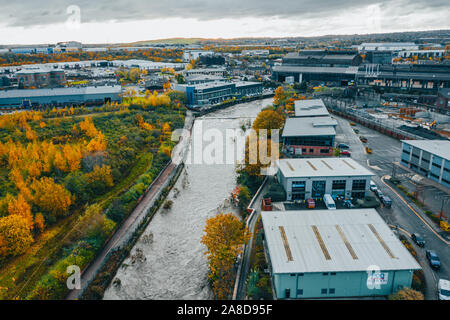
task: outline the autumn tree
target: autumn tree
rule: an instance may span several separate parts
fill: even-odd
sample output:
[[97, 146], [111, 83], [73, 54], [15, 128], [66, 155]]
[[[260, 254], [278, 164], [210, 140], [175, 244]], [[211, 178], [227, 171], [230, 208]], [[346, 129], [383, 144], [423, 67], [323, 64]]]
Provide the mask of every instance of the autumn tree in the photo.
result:
[[251, 198], [249, 189], [245, 186], [242, 186], [240, 189], [239, 194], [238, 192], [239, 208], [242, 210], [240, 211], [246, 212], [247, 206], [249, 205]]
[[210, 272], [209, 278], [212, 284], [214, 294], [217, 299], [227, 299], [231, 293], [234, 278], [233, 271], [233, 266], [238, 255], [242, 250], [242, 246], [249, 240], [251, 235], [247, 227], [243, 226], [242, 222], [235, 216], [231, 213], [225, 214], [221, 213], [212, 218], [207, 219], [203, 237], [201, 241], [207, 248], [206, 254], [209, 262]]
[[34, 204], [38, 207], [44, 212], [48, 213], [52, 219], [59, 217], [66, 213], [72, 203], [73, 198], [69, 191], [66, 190], [64, 186], [59, 184], [55, 183], [53, 179], [47, 177], [43, 177], [39, 180], [35, 180], [31, 183], [30, 187], [32, 191], [32, 200]]
[[110, 187], [114, 185], [110, 166], [104, 165], [101, 166], [95, 165], [93, 171], [87, 174], [86, 175], [87, 181], [91, 190], [95, 193], [102, 193], [106, 191]]
[[270, 137], [271, 135], [271, 131], [269, 130], [276, 129], [280, 129], [283, 127], [284, 123], [284, 119], [280, 114], [275, 111], [271, 110], [262, 110], [257, 116], [257, 117], [253, 123], [253, 124], [252, 128], [258, 132], [261, 129], [266, 129], [267, 131], [267, 136]]
[[286, 98], [286, 93], [282, 86], [280, 86], [275, 90], [274, 101], [274, 105], [278, 106], [282, 104]]
[[15, 256], [24, 253], [30, 246], [33, 242], [33, 238], [31, 234], [29, 223], [25, 217], [15, 214], [0, 218], [0, 253], [4, 256]]
[[104, 136], [101, 132], [98, 132], [97, 136], [94, 137], [88, 144], [86, 148], [88, 152], [98, 152], [105, 151], [107, 146], [107, 142]]
[[17, 215], [22, 217], [27, 223], [29, 228], [31, 229], [33, 225], [33, 218], [31, 212], [31, 206], [29, 205], [21, 194], [20, 194], [15, 198], [11, 199], [11, 200], [8, 205], [8, 211], [9, 215]]
[[399, 290], [395, 293], [389, 296], [389, 300], [424, 300], [424, 295], [420, 292], [410, 288], [404, 287], [403, 288]]
[[98, 130], [96, 129], [92, 119], [91, 117], [85, 117], [84, 121], [80, 122], [79, 125], [80, 129], [89, 137], [93, 138], [94, 137], [98, 134]]
[[34, 222], [34, 226], [35, 230], [41, 233], [44, 231], [45, 227], [45, 220], [42, 214], [41, 213], [37, 213], [35, 216]]
[[243, 167], [242, 169], [250, 176], [259, 177], [261, 176], [262, 169], [267, 167], [271, 165], [272, 161], [278, 159], [279, 144], [269, 139], [261, 137], [257, 137], [256, 134], [252, 134], [246, 139], [246, 144]]

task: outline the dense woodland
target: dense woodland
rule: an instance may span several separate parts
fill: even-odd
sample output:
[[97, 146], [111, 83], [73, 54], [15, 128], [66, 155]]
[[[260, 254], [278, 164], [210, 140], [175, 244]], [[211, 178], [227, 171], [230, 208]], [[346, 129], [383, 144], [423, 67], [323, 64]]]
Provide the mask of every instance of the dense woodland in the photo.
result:
[[[75, 264], [85, 268], [118, 225], [135, 207], [139, 198], [168, 161], [174, 144], [171, 140], [171, 131], [184, 125], [185, 108], [176, 98], [176, 94], [158, 95], [147, 92], [146, 97], [126, 97], [122, 104], [113, 104], [94, 109], [79, 108], [51, 109], [43, 111], [24, 111], [0, 117], [0, 298], [54, 299], [63, 297], [67, 290], [65, 283], [67, 266]], [[35, 277], [28, 282], [30, 273]], [[47, 260], [43, 265], [42, 259]]]

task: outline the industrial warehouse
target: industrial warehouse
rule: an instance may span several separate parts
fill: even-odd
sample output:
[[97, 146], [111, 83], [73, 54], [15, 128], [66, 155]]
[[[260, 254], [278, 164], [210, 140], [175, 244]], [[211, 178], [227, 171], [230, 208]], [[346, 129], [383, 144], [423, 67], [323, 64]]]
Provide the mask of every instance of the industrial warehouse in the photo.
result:
[[54, 106], [69, 104], [101, 104], [114, 101], [120, 101], [120, 95], [122, 91], [122, 87], [119, 84], [114, 86], [82, 87], [62, 88], [40, 89], [20, 89], [1, 91], [0, 94], [0, 107], [4, 107], [37, 106], [53, 105]]
[[174, 84], [173, 86], [175, 90], [181, 91], [186, 93], [188, 104], [189, 106], [194, 107], [217, 104], [230, 98], [237, 97], [261, 95], [263, 91], [262, 83], [258, 82], [252, 82], [240, 81], [236, 82], [216, 81], [206, 82], [193, 85], [181, 84]]
[[335, 120], [331, 118], [327, 109], [321, 99], [312, 99], [308, 100], [301, 100], [295, 101], [295, 111], [294, 116], [286, 119], [282, 136], [283, 146], [283, 152], [287, 153], [293, 156], [306, 156], [310, 157], [315, 156], [332, 156], [337, 124]]
[[402, 140], [402, 145], [401, 164], [424, 176], [444, 185], [445, 187], [450, 188], [450, 141], [446, 140]]
[[411, 287], [413, 272], [422, 268], [394, 234], [374, 209], [355, 209], [350, 210], [280, 211], [262, 212], [265, 239], [264, 243], [270, 266], [275, 294], [278, 299], [339, 298], [350, 297], [386, 296], [403, 287]]
[[368, 195], [370, 179], [374, 174], [370, 171], [362, 166], [352, 159], [332, 158], [316, 158], [312, 159], [282, 159], [278, 160], [278, 168], [277, 177], [278, 181], [285, 191], [287, 195], [287, 201], [298, 200], [304, 200], [309, 198], [318, 199], [323, 198], [324, 194], [329, 194], [334, 197], [338, 196], [342, 196], [346, 198], [363, 198]]

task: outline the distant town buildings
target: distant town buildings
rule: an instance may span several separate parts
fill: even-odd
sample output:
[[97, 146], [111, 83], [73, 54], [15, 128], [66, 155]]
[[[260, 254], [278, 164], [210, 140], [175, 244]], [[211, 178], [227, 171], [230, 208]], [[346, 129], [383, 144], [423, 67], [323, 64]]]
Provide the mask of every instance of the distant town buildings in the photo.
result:
[[293, 77], [295, 82], [309, 81], [333, 83], [339, 85], [346, 85], [355, 80], [358, 72], [358, 67], [362, 62], [362, 58], [357, 52], [351, 51], [312, 50], [306, 50], [296, 53], [289, 53], [283, 58], [281, 66], [274, 66], [272, 70], [272, 78], [277, 81], [284, 82], [287, 77]]
[[382, 43], [363, 43], [358, 46], [357, 47], [359, 52], [378, 51], [391, 51], [396, 52], [404, 50], [418, 50], [419, 48], [420, 47], [416, 44], [411, 42], [386, 42]]
[[441, 58], [445, 55], [445, 50], [441, 49], [443, 50], [407, 50], [398, 52], [397, 56], [399, 57], [406, 58], [410, 58], [415, 56], [419, 58], [425, 59], [434, 58]]
[[49, 86], [55, 86], [63, 84], [66, 80], [64, 70], [49, 69], [45, 69], [41, 67], [27, 67], [17, 72], [16, 71], [16, 75], [19, 87], [34, 87], [39, 88]]
[[201, 56], [208, 55], [212, 55], [216, 54], [212, 51], [194, 50], [185, 50], [183, 53], [183, 61], [185, 62], [189, 62], [189, 61], [198, 59]]
[[187, 77], [201, 75], [219, 76], [224, 77], [226, 73], [226, 69], [224, 68], [199, 68], [197, 69], [192, 69], [183, 71], [184, 75]]

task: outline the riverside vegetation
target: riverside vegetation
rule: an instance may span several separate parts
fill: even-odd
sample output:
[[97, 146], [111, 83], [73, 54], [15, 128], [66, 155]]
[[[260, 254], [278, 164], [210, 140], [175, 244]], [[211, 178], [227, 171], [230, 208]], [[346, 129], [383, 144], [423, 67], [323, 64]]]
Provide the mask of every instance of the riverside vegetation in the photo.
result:
[[87, 266], [124, 218], [133, 210], [141, 196], [168, 161], [174, 144], [171, 140], [171, 133], [174, 129], [183, 127], [186, 108], [178, 99], [179, 94], [170, 92], [162, 95], [148, 93], [143, 97], [125, 97], [121, 104], [112, 103], [96, 109], [70, 108], [18, 112], [0, 117], [0, 299], [62, 299], [66, 293], [67, 265], [77, 265], [82, 269]]

